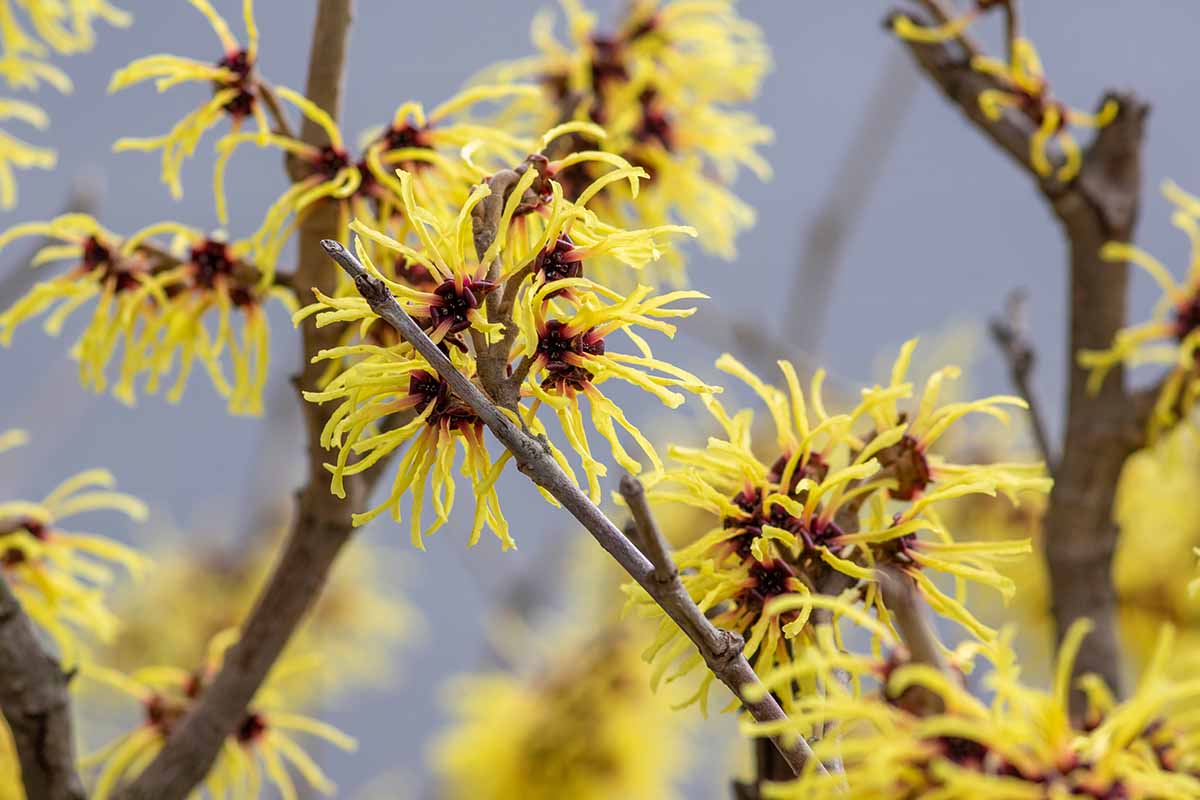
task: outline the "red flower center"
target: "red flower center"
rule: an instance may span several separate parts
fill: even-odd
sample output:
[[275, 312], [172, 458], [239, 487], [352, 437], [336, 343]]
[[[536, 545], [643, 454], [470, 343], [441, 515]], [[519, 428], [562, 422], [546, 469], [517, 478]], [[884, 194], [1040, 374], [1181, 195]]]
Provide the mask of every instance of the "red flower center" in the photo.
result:
[[237, 119], [251, 114], [256, 100], [252, 75], [253, 66], [245, 49], [225, 55], [216, 65], [235, 73], [236, 79], [228, 83], [214, 82], [214, 94], [231, 88], [237, 89], [238, 93], [224, 105], [224, 109]]

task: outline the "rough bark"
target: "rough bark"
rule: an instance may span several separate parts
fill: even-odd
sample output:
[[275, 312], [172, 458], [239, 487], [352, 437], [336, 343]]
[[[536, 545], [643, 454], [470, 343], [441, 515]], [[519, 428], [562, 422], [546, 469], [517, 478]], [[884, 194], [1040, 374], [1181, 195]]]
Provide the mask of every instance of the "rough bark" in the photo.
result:
[[59, 663], [43, 646], [32, 623], [6, 581], [0, 577], [0, 710], [11, 731], [21, 767], [21, 775], [27, 797], [49, 800], [83, 800], [86, 796], [77, 772], [68, 688], [69, 676], [64, 673]]

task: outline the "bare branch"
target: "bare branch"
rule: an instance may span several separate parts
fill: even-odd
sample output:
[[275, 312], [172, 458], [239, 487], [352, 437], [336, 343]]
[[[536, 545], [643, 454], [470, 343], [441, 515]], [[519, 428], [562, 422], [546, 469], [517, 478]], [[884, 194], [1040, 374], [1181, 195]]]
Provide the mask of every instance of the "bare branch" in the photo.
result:
[[264, 82], [258, 84], [259, 90], [259, 96], [275, 124], [275, 133], [290, 139], [296, 137], [288, 119], [272, 86]]
[[913, 580], [894, 567], [884, 566], [876, 570], [885, 605], [913, 662], [931, 666], [943, 672], [947, 672], [947, 665], [939, 642], [927, 618], [924, 605], [920, 598]]
[[32, 623], [6, 581], [0, 576], [0, 710], [12, 733], [20, 763], [26, 797], [50, 800], [84, 800], [86, 794], [77, 772], [68, 688], [69, 676], [64, 674], [58, 661], [45, 650]]
[[630, 511], [638, 537], [635, 543], [639, 549], [654, 566], [654, 578], [664, 584], [679, 580], [677, 568], [670, 553], [670, 548], [666, 542], [649, 506], [642, 483], [636, 477], [626, 474], [621, 477], [619, 490]]
[[1029, 332], [1029, 292], [1023, 288], [1010, 293], [1006, 301], [1004, 317], [993, 318], [989, 327], [992, 337], [1004, 355], [1009, 367], [1011, 378], [1019, 393], [1028, 405], [1028, 414], [1038, 451], [1049, 472], [1053, 476], [1056, 460], [1037, 398], [1032, 387], [1032, 374], [1036, 359], [1036, 353]]
[[[945, 674], [950, 673], [939, 642], [928, 619], [927, 610], [912, 579], [895, 567], [885, 566], [876, 570], [885, 605], [908, 652], [910, 662], [930, 666]], [[901, 706], [910, 712], [922, 716], [938, 713], [945, 707], [941, 696], [924, 687], [914, 686], [908, 688], [898, 700]]]
[[[335, 240], [322, 243], [331, 256], [354, 281], [356, 288], [376, 314], [392, 326], [426, 360], [512, 454], [520, 471], [552, 496], [591, 533], [594, 538], [657, 603], [698, 648], [711, 672], [737, 696], [750, 714], [760, 722], [781, 721], [787, 717], [773, 696], [752, 703], [743, 697], [744, 688], [758, 683], [758, 678], [742, 653], [743, 641], [738, 634], [715, 628], [692, 600], [678, 579], [663, 584], [655, 576], [655, 567], [565, 473], [554, 460], [547, 445], [521, 431], [472, 381], [462, 374], [399, 305], [383, 283], [369, 275], [357, 259]], [[807, 742], [800, 736], [779, 737], [774, 741], [796, 773], [814, 756]]]
[[[1066, 185], [1053, 178], [1038, 178], [1039, 189], [1060, 222], [1070, 253], [1070, 330], [1068, 360], [1069, 387], [1064, 439], [1043, 529], [1056, 628], [1060, 641], [1075, 619], [1089, 616], [1097, 625], [1075, 661], [1075, 674], [1097, 673], [1118, 695], [1122, 694], [1121, 656], [1116, 623], [1117, 596], [1110, 574], [1117, 533], [1110, 509], [1124, 458], [1144, 441], [1144, 433], [1130, 433], [1147, 404], [1133, 401], [1126, 389], [1123, 371], [1115, 368], [1098, 393], [1087, 390], [1087, 375], [1074, 358], [1080, 350], [1106, 348], [1126, 322], [1128, 264], [1102, 261], [1099, 250], [1108, 241], [1130, 242], [1141, 197], [1141, 150], [1148, 105], [1132, 93], [1109, 93], [1103, 101], [1115, 101], [1120, 109], [1115, 119], [1099, 131], [1084, 156], [1079, 175]], [[972, 69], [961, 45], [905, 43], [918, 65], [973, 124], [1036, 178], [1030, 159], [1030, 119], [1010, 112], [993, 121], [981, 112], [979, 92], [996, 87], [994, 79]], [[1072, 708], [1077, 711], [1086, 703], [1082, 694], [1072, 694]], [[928, 9], [935, 0], [921, 0]]]

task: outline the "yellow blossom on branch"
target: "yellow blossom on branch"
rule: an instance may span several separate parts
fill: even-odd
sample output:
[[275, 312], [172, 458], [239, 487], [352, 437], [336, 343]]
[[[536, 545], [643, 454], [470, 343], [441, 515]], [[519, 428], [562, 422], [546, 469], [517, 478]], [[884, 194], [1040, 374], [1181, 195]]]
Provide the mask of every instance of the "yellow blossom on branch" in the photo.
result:
[[[235, 731], [227, 737], [213, 767], [204, 779], [203, 788], [213, 796], [250, 800], [261, 796], [264, 782], [274, 785], [284, 799], [298, 797], [292, 769], [311, 787], [328, 795], [337, 789], [295, 736], [302, 733], [348, 751], [356, 748], [355, 740], [330, 724], [292, 711], [273, 685], [281, 675], [319, 669], [319, 662], [298, 655], [278, 660], [265, 685], [256, 694]], [[140, 704], [144, 720], [137, 729], [121, 735], [82, 760], [83, 768], [97, 770], [91, 796], [96, 800], [107, 800], [122, 783], [138, 776], [160, 750], [177, 725], [207, 689], [220, 668], [226, 651], [237, 639], [236, 629], [217, 634], [209, 644], [207, 657], [197, 670], [170, 665], [146, 666], [127, 675], [95, 665], [84, 665], [82, 675], [128, 696]]]
[[1163, 263], [1146, 251], [1132, 244], [1117, 242], [1106, 243], [1100, 252], [1104, 259], [1116, 262], [1131, 262], [1148, 273], [1162, 291], [1162, 296], [1154, 308], [1151, 321], [1123, 329], [1117, 333], [1109, 350], [1086, 350], [1078, 354], [1079, 364], [1091, 371], [1089, 390], [1098, 391], [1109, 372], [1118, 365], [1134, 367], [1146, 364], [1161, 364], [1169, 367], [1149, 422], [1150, 433], [1157, 436], [1191, 411], [1200, 393], [1200, 369], [1197, 365], [1197, 350], [1200, 346], [1200, 199], [1188, 193], [1169, 180], [1163, 187], [1164, 196], [1176, 207], [1170, 221], [1186, 234], [1191, 245], [1189, 265], [1183, 277], [1177, 280]]
[[[544, 403], [557, 410], [569, 443], [582, 459], [595, 497], [603, 469], [589, 447], [577, 404], [581, 395], [590, 398], [594, 426], [612, 445], [619, 461], [631, 470], [641, 467], [618, 442], [616, 426], [623, 428], [658, 465], [652, 447], [596, 384], [615, 377], [652, 393], [671, 406], [683, 400], [670, 386], [697, 392], [716, 391], [691, 375], [655, 358], [635, 326], [672, 334], [675, 328], [662, 320], [692, 313], [667, 304], [698, 296], [688, 292], [654, 298], [646, 287], [625, 298], [583, 277], [583, 258], [603, 252], [634, 260], [657, 257], [656, 237], [678, 230], [616, 231], [562, 196], [562, 186], [542, 172], [547, 160], [534, 158], [523, 164], [498, 215], [497, 235], [482, 255], [475, 251], [475, 213], [492, 193], [489, 184], [479, 185], [452, 216], [417, 203], [412, 175], [398, 170], [401, 201], [417, 246], [395, 240], [357, 220], [353, 225], [358, 256], [469, 376], [476, 376], [481, 355], [503, 359], [514, 398], [506, 410], [537, 434], [546, 430], [535, 414]], [[510, 454], [491, 460], [484, 443], [483, 425], [412, 348], [393, 339], [340, 346], [318, 353], [318, 359], [345, 363], [322, 391], [305, 393], [311, 402], [339, 401], [322, 435], [322, 445], [339, 449], [331, 490], [341, 497], [344, 477], [365, 471], [402, 445], [408, 447], [386, 500], [372, 511], [354, 516], [358, 525], [389, 509], [399, 521], [401, 498], [412, 495], [412, 539], [416, 546], [447, 521], [455, 493], [451, 470], [459, 442], [465, 448], [464, 472], [472, 481], [477, 506], [469, 542], [474, 545], [485, 523], [508, 549], [513, 546], [494, 486]], [[378, 318], [360, 296], [333, 297], [317, 294], [318, 302], [297, 314], [297, 319], [316, 313], [317, 325], [357, 322], [364, 337], [378, 326]], [[398, 255], [427, 274], [431, 287], [422, 291], [384, 275], [366, 249], [370, 245]], [[606, 352], [605, 336], [625, 331], [639, 352], [630, 356]], [[614, 164], [613, 177], [599, 180], [583, 201], [613, 182], [639, 179], [638, 170]], [[420, 518], [429, 479], [436, 519], [426, 528]], [[557, 461], [570, 472], [566, 456], [552, 447]], [[492, 314], [512, 315], [506, 325], [492, 320]], [[577, 236], [582, 244], [577, 249], [569, 237]], [[560, 272], [576, 276], [555, 281]]]
[[[194, 360], [200, 359], [218, 392], [229, 399], [229, 413], [257, 415], [262, 412], [262, 397], [269, 366], [269, 333], [265, 305], [272, 298], [291, 311], [297, 310], [294, 296], [289, 289], [274, 285], [274, 270], [259, 268], [248, 260], [253, 246], [249, 241], [229, 242], [177, 223], [158, 223], [131, 235], [122, 245], [125, 252], [147, 250], [152, 236], [171, 234], [172, 246], [150, 251], [179, 261], [155, 275], [155, 284], [161, 292], [157, 320], [158, 337], [148, 356], [150, 377], [146, 390], [154, 394], [161, 378], [172, 371], [177, 356], [180, 367], [167, 399], [176, 403], [183, 394]], [[233, 370], [232, 383], [225, 376], [221, 359], [227, 351]], [[242, 332], [240, 342], [233, 331], [232, 317], [240, 317]], [[208, 315], [216, 318], [216, 333], [210, 333], [204, 322]]]
[[[84, 386], [100, 393], [108, 387], [108, 366], [124, 345], [114, 395], [128, 404], [135, 403], [137, 378], [147, 376], [147, 390], [153, 393], [178, 362], [178, 374], [167, 398], [174, 402], [180, 398], [195, 359], [200, 359], [218, 391], [229, 399], [231, 413], [260, 414], [269, 347], [264, 305], [272, 296], [290, 309], [295, 305], [290, 291], [273, 285], [274, 273], [247, 262], [250, 242], [228, 243], [177, 223], [157, 223], [123, 239], [100, 226], [91, 216], [69, 213], [48, 222], [17, 225], [0, 236], [0, 248], [24, 236], [45, 236], [59, 241], [44, 247], [34, 256], [33, 265], [68, 259], [79, 262], [72, 270], [36, 285], [0, 316], [0, 343], [8, 345], [17, 326], [36, 316], [47, 314], [44, 327], [52, 335], [59, 333], [68, 317], [83, 305], [96, 302], [90, 321], [71, 353], [80, 362], [80, 380]], [[233, 367], [233, 381], [225, 378], [221, 360], [227, 352]], [[170, 246], [158, 246], [151, 239], [168, 233], [174, 239]], [[232, 317], [241, 317], [241, 341], [234, 335]], [[209, 315], [217, 320], [215, 334], [204, 323]]]
[[180, 173], [183, 160], [192, 155], [204, 134], [227, 116], [231, 119], [231, 130], [221, 141], [227, 140], [238, 132], [247, 117], [253, 116], [258, 127], [258, 139], [264, 143], [271, 130], [263, 108], [263, 90], [257, 74], [258, 32], [253, 10], [253, 0], [243, 0], [243, 15], [248, 41], [243, 47], [232, 34], [226, 21], [207, 0], [188, 0], [205, 17], [224, 48], [224, 56], [213, 64], [179, 56], [160, 54], [140, 58], [115, 73], [109, 85], [109, 92], [115, 92], [144, 81], [153, 80], [159, 93], [182, 83], [197, 82], [212, 90], [212, 98], [184, 117], [165, 135], [148, 138], [124, 138], [115, 143], [114, 150], [162, 151], [162, 178], [175, 198], [183, 196]]
[[[728, 189], [741, 168], [746, 167], [765, 179], [771, 170], [755, 149], [771, 140], [771, 133], [749, 113], [731, 110], [728, 105], [753, 99], [770, 61], [759, 29], [738, 15], [732, 2], [634, 2], [612, 35], [598, 31], [595, 16], [575, 0], [563, 0], [567, 43], [556, 41], [550, 16], [540, 16], [534, 21], [533, 36], [538, 56], [491, 68], [484, 76], [506, 80], [537, 80], [544, 93], [529, 115], [541, 129], [572, 120], [592, 122], [606, 130], [599, 148], [645, 169], [653, 179], [640, 195], [618, 191], [605, 196], [595, 209], [609, 222], [624, 228], [648, 228], [681, 221], [700, 230], [700, 245], [731, 259], [735, 234], [753, 223], [755, 213]], [[597, 162], [582, 162], [558, 176], [568, 199], [575, 199], [597, 176]], [[655, 277], [679, 282], [681, 258], [670, 252], [667, 259], [674, 273]], [[597, 138], [581, 130], [575, 138]], [[563, 143], [569, 149], [580, 149], [578, 143]]]
[[[304, 176], [289, 187], [270, 207], [255, 238], [257, 261], [272, 265], [304, 214], [320, 199], [331, 198], [338, 202], [342, 238], [346, 238], [345, 227], [354, 218], [372, 221], [380, 229], [406, 220], [399, 214], [401, 188], [394, 172], [399, 165], [413, 177], [413, 194], [425, 206], [442, 211], [459, 208], [465, 200], [473, 175], [456, 153], [447, 155], [447, 150], [459, 150], [465, 141], [487, 144], [506, 153], [521, 143], [499, 129], [474, 124], [458, 118], [474, 105], [487, 101], [500, 102], [529, 93], [528, 86], [483, 86], [465, 90], [426, 114], [420, 104], [410, 102], [398, 108], [389, 127], [367, 133], [361, 157], [353, 156], [339, 127], [329, 115], [298, 93], [284, 87], [275, 90], [279, 97], [297, 108], [307, 121], [320, 127], [330, 143], [319, 147], [282, 135], [230, 134], [219, 143], [215, 177], [216, 211], [223, 224], [228, 217], [223, 178], [228, 160], [241, 144], [250, 143], [282, 150], [304, 170]], [[401, 239], [408, 228], [406, 223], [399, 228]]]
[[[723, 356], [716, 366], [747, 384], [767, 406], [776, 433], [769, 446], [753, 439], [753, 410], [731, 412], [711, 397], [706, 405], [722, 431], [703, 448], [672, 446], [669, 453], [676, 466], [647, 481], [648, 496], [654, 503], [681, 503], [705, 511], [711, 519], [709, 531], [676, 554], [685, 588], [716, 624], [744, 635], [745, 653], [760, 673], [793, 659], [812, 638], [812, 594], [840, 595], [845, 589], [857, 603], [886, 612], [874, 573], [878, 566], [891, 565], [911, 576], [933, 609], [986, 639], [995, 634], [966, 608], [967, 584], [990, 586], [1009, 598], [1015, 587], [994, 565], [1029, 553], [1029, 540], [980, 543], [957, 541], [936, 515], [936, 505], [961, 496], [1048, 490], [1050, 483], [1038, 464], [954, 465], [930, 451], [947, 430], [966, 414], [984, 414], [1006, 420], [1002, 405], [1023, 406], [1019, 398], [997, 397], [938, 405], [942, 383], [958, 373], [952, 366], [933, 374], [912, 409], [901, 410], [900, 402], [913, 397], [914, 387], [905, 377], [916, 341], [903, 346], [888, 384], [863, 390], [861, 402], [847, 413], [829, 415], [821, 392], [825, 373], [818, 370], [806, 395], [790, 362], [779, 362], [787, 387], [786, 392], [767, 384], [731, 356]], [[658, 636], [646, 655], [657, 663], [657, 677], [681, 676], [700, 667], [687, 642], [640, 589], [629, 586], [630, 604], [661, 620]], [[947, 594], [927, 573], [942, 573], [954, 581], [954, 593]], [[707, 675], [695, 697], [703, 706], [713, 676]]]
[[53, 261], [71, 260], [77, 264], [68, 272], [39, 283], [0, 315], [0, 344], [10, 345], [16, 328], [33, 317], [47, 314], [43, 327], [50, 336], [60, 333], [69, 315], [87, 303], [96, 303], [87, 326], [71, 350], [79, 365], [80, 383], [98, 394], [108, 388], [108, 366], [123, 343], [124, 348], [114, 395], [128, 404], [134, 403], [134, 378], [145, 368], [156, 328], [158, 289], [147, 260], [139, 255], [129, 257], [121, 253], [120, 239], [86, 214], [66, 214], [47, 222], [24, 223], [0, 234], [0, 248], [26, 236], [43, 236], [58, 242], [46, 245], [33, 258], [34, 267]]
[[[65, 662], [74, 663], [80, 655], [79, 630], [107, 641], [116, 633], [118, 622], [107, 606], [104, 595], [114, 578], [112, 565], [120, 566], [136, 578], [143, 574], [149, 562], [133, 550], [110, 539], [92, 534], [72, 531], [63, 527], [64, 521], [83, 513], [99, 510], [118, 511], [139, 522], [146, 518], [146, 506], [133, 497], [113, 490], [115, 478], [105, 469], [86, 470], [62, 482], [40, 501], [10, 500], [0, 502], [0, 568], [29, 617], [45, 629], [53, 640]], [[17, 431], [0, 435], [0, 450], [23, 442]]]
[[[1078, 173], [1082, 163], [1082, 154], [1079, 146], [1069, 131], [1069, 127], [1102, 128], [1114, 120], [1120, 108], [1114, 99], [1107, 99], [1095, 115], [1069, 107], [1051, 95], [1040, 60], [1031, 42], [1019, 37], [1012, 44], [1012, 53], [1007, 64], [981, 55], [973, 59], [972, 68], [997, 78], [1002, 88], [982, 92], [979, 97], [980, 107], [989, 118], [998, 120], [1006, 109], [1015, 109], [1029, 117], [1036, 129], [1030, 139], [1030, 162], [1037, 174], [1046, 177], [1053, 175], [1060, 182], [1070, 182]], [[1049, 147], [1052, 141], [1062, 152], [1065, 160], [1056, 172], [1051, 161]]]
[[[844, 772], [823, 774], [807, 768], [795, 781], [767, 785], [763, 796], [777, 800], [839, 798], [868, 800], [881, 797], [915, 796], [962, 800], [1049, 800], [1053, 798], [1180, 798], [1200, 795], [1194, 740], [1198, 730], [1194, 710], [1200, 691], [1195, 681], [1174, 682], [1165, 675], [1174, 633], [1169, 627], [1162, 632], [1156, 654], [1131, 697], [1119, 702], [1095, 676], [1086, 676], [1078, 683], [1089, 699], [1084, 718], [1072, 722], [1068, 706], [1073, 661], [1091, 625], [1079, 620], [1064, 636], [1049, 692], [1023, 683], [1008, 633], [976, 650], [993, 664], [984, 680], [991, 701], [979, 700], [954, 677], [922, 664], [909, 663], [900, 649], [886, 659], [845, 654], [834, 645], [832, 631], [824, 630], [821, 644], [798, 657], [796, 663], [765, 676], [761, 690], [787, 692], [794, 681], [813, 674], [830, 675], [834, 669], [852, 676], [852, 689], [836, 681], [826, 681], [828, 695], [797, 696], [789, 722], [774, 726], [746, 725], [747, 730], [760, 736], [827, 722], [830, 727], [814, 748], [819, 758], [840, 758]], [[917, 690], [936, 700], [921, 710], [906, 702], [906, 694]]]
[[[1039, 176], [1065, 183], [1076, 178], [1082, 163], [1082, 153], [1069, 127], [1102, 128], [1114, 120], [1120, 108], [1115, 100], [1107, 98], [1097, 113], [1092, 114], [1069, 107], [1052, 95], [1041, 61], [1031, 41], [1021, 35], [1010, 39], [1006, 59], [1000, 60], [983, 55], [974, 55], [971, 60], [971, 68], [996, 80], [997, 87], [980, 92], [978, 99], [980, 109], [990, 120], [999, 121], [1008, 109], [1024, 115], [1034, 127], [1029, 142], [1029, 163]], [[983, 11], [1008, 5], [1011, 0], [977, 0], [973, 9], [940, 25], [922, 25], [903, 15], [897, 15], [891, 20], [892, 29], [903, 39], [920, 43], [939, 43], [958, 38]], [[1064, 161], [1056, 169], [1052, 161], [1052, 143], [1061, 153]]]

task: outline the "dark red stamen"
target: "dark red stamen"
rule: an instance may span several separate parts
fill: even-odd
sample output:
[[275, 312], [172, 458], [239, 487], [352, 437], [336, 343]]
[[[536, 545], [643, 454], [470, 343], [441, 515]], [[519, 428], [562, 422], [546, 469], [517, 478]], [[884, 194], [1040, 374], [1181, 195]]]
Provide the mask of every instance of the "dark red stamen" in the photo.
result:
[[[546, 283], [564, 279], [581, 277], [583, 273], [583, 264], [581, 260], [566, 261], [566, 256], [574, 250], [574, 244], [568, 235], [563, 234], [553, 244], [538, 255], [534, 263], [534, 270], [541, 275]], [[547, 297], [557, 296], [567, 290], [563, 289], [550, 293]]]
[[250, 77], [253, 67], [246, 50], [239, 50], [224, 57], [217, 63], [218, 67], [230, 70], [237, 76], [235, 80], [228, 82], [215, 82], [213, 88], [214, 94], [231, 88], [236, 88], [239, 92], [224, 105], [224, 109], [237, 119], [252, 114], [256, 100], [254, 80]]
[[431, 324], [435, 329], [448, 320], [451, 322], [446, 335], [451, 335], [469, 328], [471, 324], [470, 313], [481, 306], [484, 296], [496, 288], [494, 282], [464, 278], [460, 285], [452, 279], [447, 279], [433, 290], [438, 299], [430, 303], [429, 311]]
[[313, 164], [316, 173], [328, 180], [333, 178], [342, 170], [351, 164], [346, 151], [329, 145], [322, 147]]
[[876, 457], [888, 475], [897, 481], [897, 487], [891, 491], [891, 497], [903, 500], [912, 500], [928, 486], [932, 479], [929, 463], [917, 440], [906, 433], [897, 443], [878, 452]]
[[[19, 519], [12, 523], [5, 521], [0, 521], [3, 528], [0, 532], [0, 538], [23, 530], [39, 541], [46, 541], [49, 536], [49, 531], [46, 525], [34, 519], [26, 517]], [[0, 565], [7, 567], [13, 567], [25, 562], [26, 558], [23, 551], [15, 547], [9, 547], [0, 552]]]
[[1200, 292], [1176, 307], [1174, 311], [1174, 336], [1177, 341], [1181, 341], [1193, 331], [1200, 327]]
[[206, 240], [191, 249], [190, 260], [194, 268], [194, 279], [197, 286], [208, 289], [213, 288], [218, 276], [232, 276], [235, 264], [226, 243], [214, 240]]
[[238, 742], [242, 744], [247, 744], [252, 742], [261, 737], [267, 730], [267, 723], [264, 717], [260, 714], [252, 712], [245, 717], [236, 730], [235, 735]]
[[426, 423], [431, 427], [445, 426], [450, 428], [479, 426], [480, 421], [473, 411], [464, 403], [451, 393], [449, 385], [437, 375], [421, 370], [410, 373], [408, 396], [417, 398], [416, 411], [424, 411], [432, 402], [435, 406], [426, 419]]

